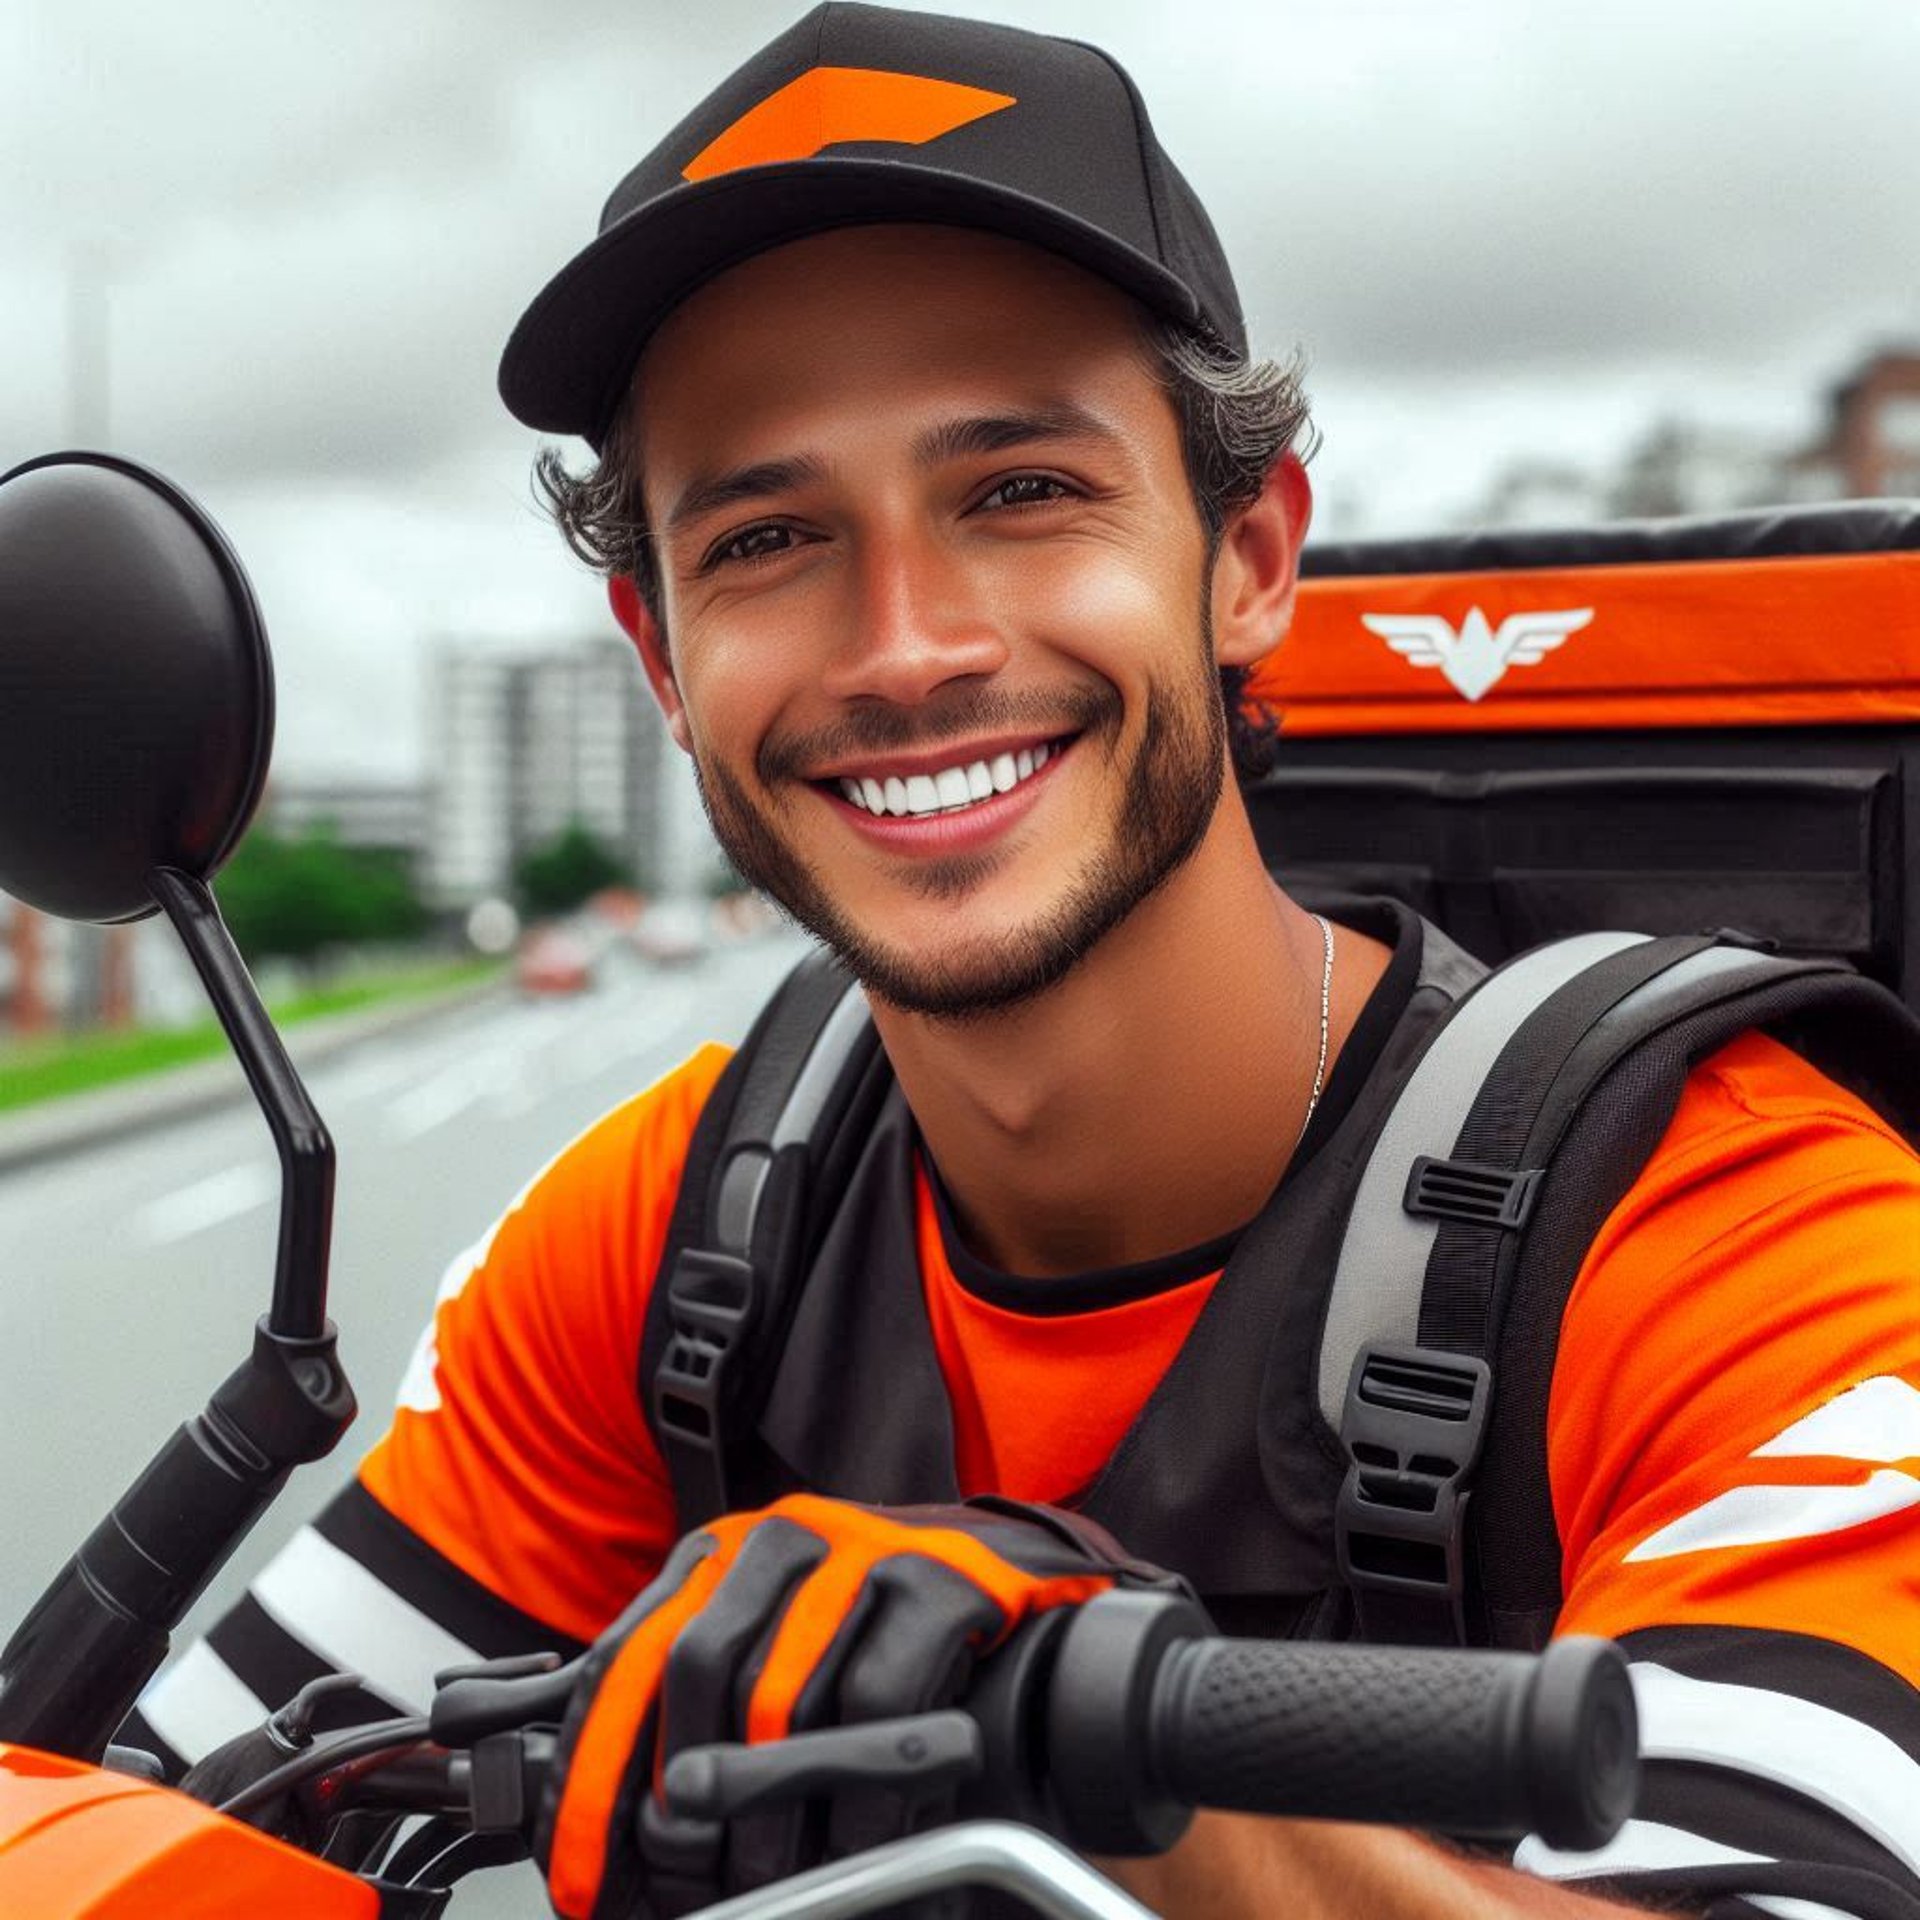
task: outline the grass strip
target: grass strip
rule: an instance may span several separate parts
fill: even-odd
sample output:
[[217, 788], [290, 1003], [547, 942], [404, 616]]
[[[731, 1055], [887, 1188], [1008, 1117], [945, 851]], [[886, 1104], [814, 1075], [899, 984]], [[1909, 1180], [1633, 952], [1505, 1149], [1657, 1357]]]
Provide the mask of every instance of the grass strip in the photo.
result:
[[[84, 1033], [0, 1046], [0, 1113], [147, 1075], [221, 1053], [228, 1045], [216, 1020], [210, 1016], [188, 1027]], [[501, 974], [499, 960], [473, 958], [362, 976], [310, 991], [270, 999], [268, 1005], [277, 1026], [284, 1028], [317, 1018], [359, 1010], [379, 1004], [443, 993]]]

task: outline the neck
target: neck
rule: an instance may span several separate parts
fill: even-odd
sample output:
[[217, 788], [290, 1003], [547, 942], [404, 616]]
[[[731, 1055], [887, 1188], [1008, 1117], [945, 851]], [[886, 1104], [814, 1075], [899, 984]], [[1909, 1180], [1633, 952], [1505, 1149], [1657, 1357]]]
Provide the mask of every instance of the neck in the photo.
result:
[[[1258, 1211], [1284, 1172], [1307, 1108], [1320, 1049], [1324, 942], [1317, 923], [1276, 888], [1262, 865], [1238, 791], [1229, 787], [1197, 853], [1053, 989], [1002, 1013], [958, 1024], [875, 1005], [875, 1019], [918, 1125], [977, 1255], [1018, 1274], [1063, 1275], [1152, 1260], [1236, 1230]], [[1339, 930], [1327, 1068], [1389, 957], [1376, 941]]]

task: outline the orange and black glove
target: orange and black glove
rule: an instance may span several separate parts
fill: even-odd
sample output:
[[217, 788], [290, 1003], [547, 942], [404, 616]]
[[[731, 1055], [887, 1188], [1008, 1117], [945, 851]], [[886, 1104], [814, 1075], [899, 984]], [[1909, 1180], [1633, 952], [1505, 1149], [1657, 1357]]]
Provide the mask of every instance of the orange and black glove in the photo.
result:
[[959, 1698], [976, 1659], [1000, 1646], [1022, 1622], [1058, 1607], [1078, 1605], [1116, 1585], [1167, 1585], [1159, 1571], [1128, 1560], [1099, 1528], [1051, 1509], [984, 1502], [970, 1506], [878, 1509], [798, 1494], [759, 1512], [724, 1517], [681, 1541], [658, 1578], [591, 1649], [572, 1697], [534, 1843], [556, 1912], [575, 1920], [642, 1914], [661, 1920], [898, 1834], [915, 1811], [900, 1797], [868, 1788], [819, 1803], [743, 1815], [721, 1826], [669, 1814], [659, 1792], [666, 1764], [677, 1752], [717, 1742], [766, 1742], [796, 1732], [935, 1710]]

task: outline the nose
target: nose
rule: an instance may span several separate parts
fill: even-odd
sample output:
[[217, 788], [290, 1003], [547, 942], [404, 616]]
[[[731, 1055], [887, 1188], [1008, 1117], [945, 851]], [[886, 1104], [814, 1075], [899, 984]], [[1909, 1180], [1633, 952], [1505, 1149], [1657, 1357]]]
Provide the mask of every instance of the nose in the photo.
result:
[[850, 600], [842, 643], [833, 652], [822, 678], [822, 691], [839, 700], [876, 699], [903, 706], [919, 705], [954, 680], [994, 675], [1007, 663], [1008, 647], [1002, 627], [971, 587], [958, 556], [927, 535], [889, 530], [862, 541], [848, 574]]

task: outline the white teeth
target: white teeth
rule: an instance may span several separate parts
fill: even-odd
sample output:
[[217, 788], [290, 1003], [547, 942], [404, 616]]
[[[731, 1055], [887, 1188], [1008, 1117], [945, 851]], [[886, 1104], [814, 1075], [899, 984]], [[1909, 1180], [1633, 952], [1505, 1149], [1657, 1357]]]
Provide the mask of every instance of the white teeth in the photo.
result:
[[849, 802], [878, 817], [920, 816], [962, 810], [1011, 789], [1056, 758], [1058, 747], [1044, 745], [944, 769], [933, 775], [836, 777], [837, 788]]

